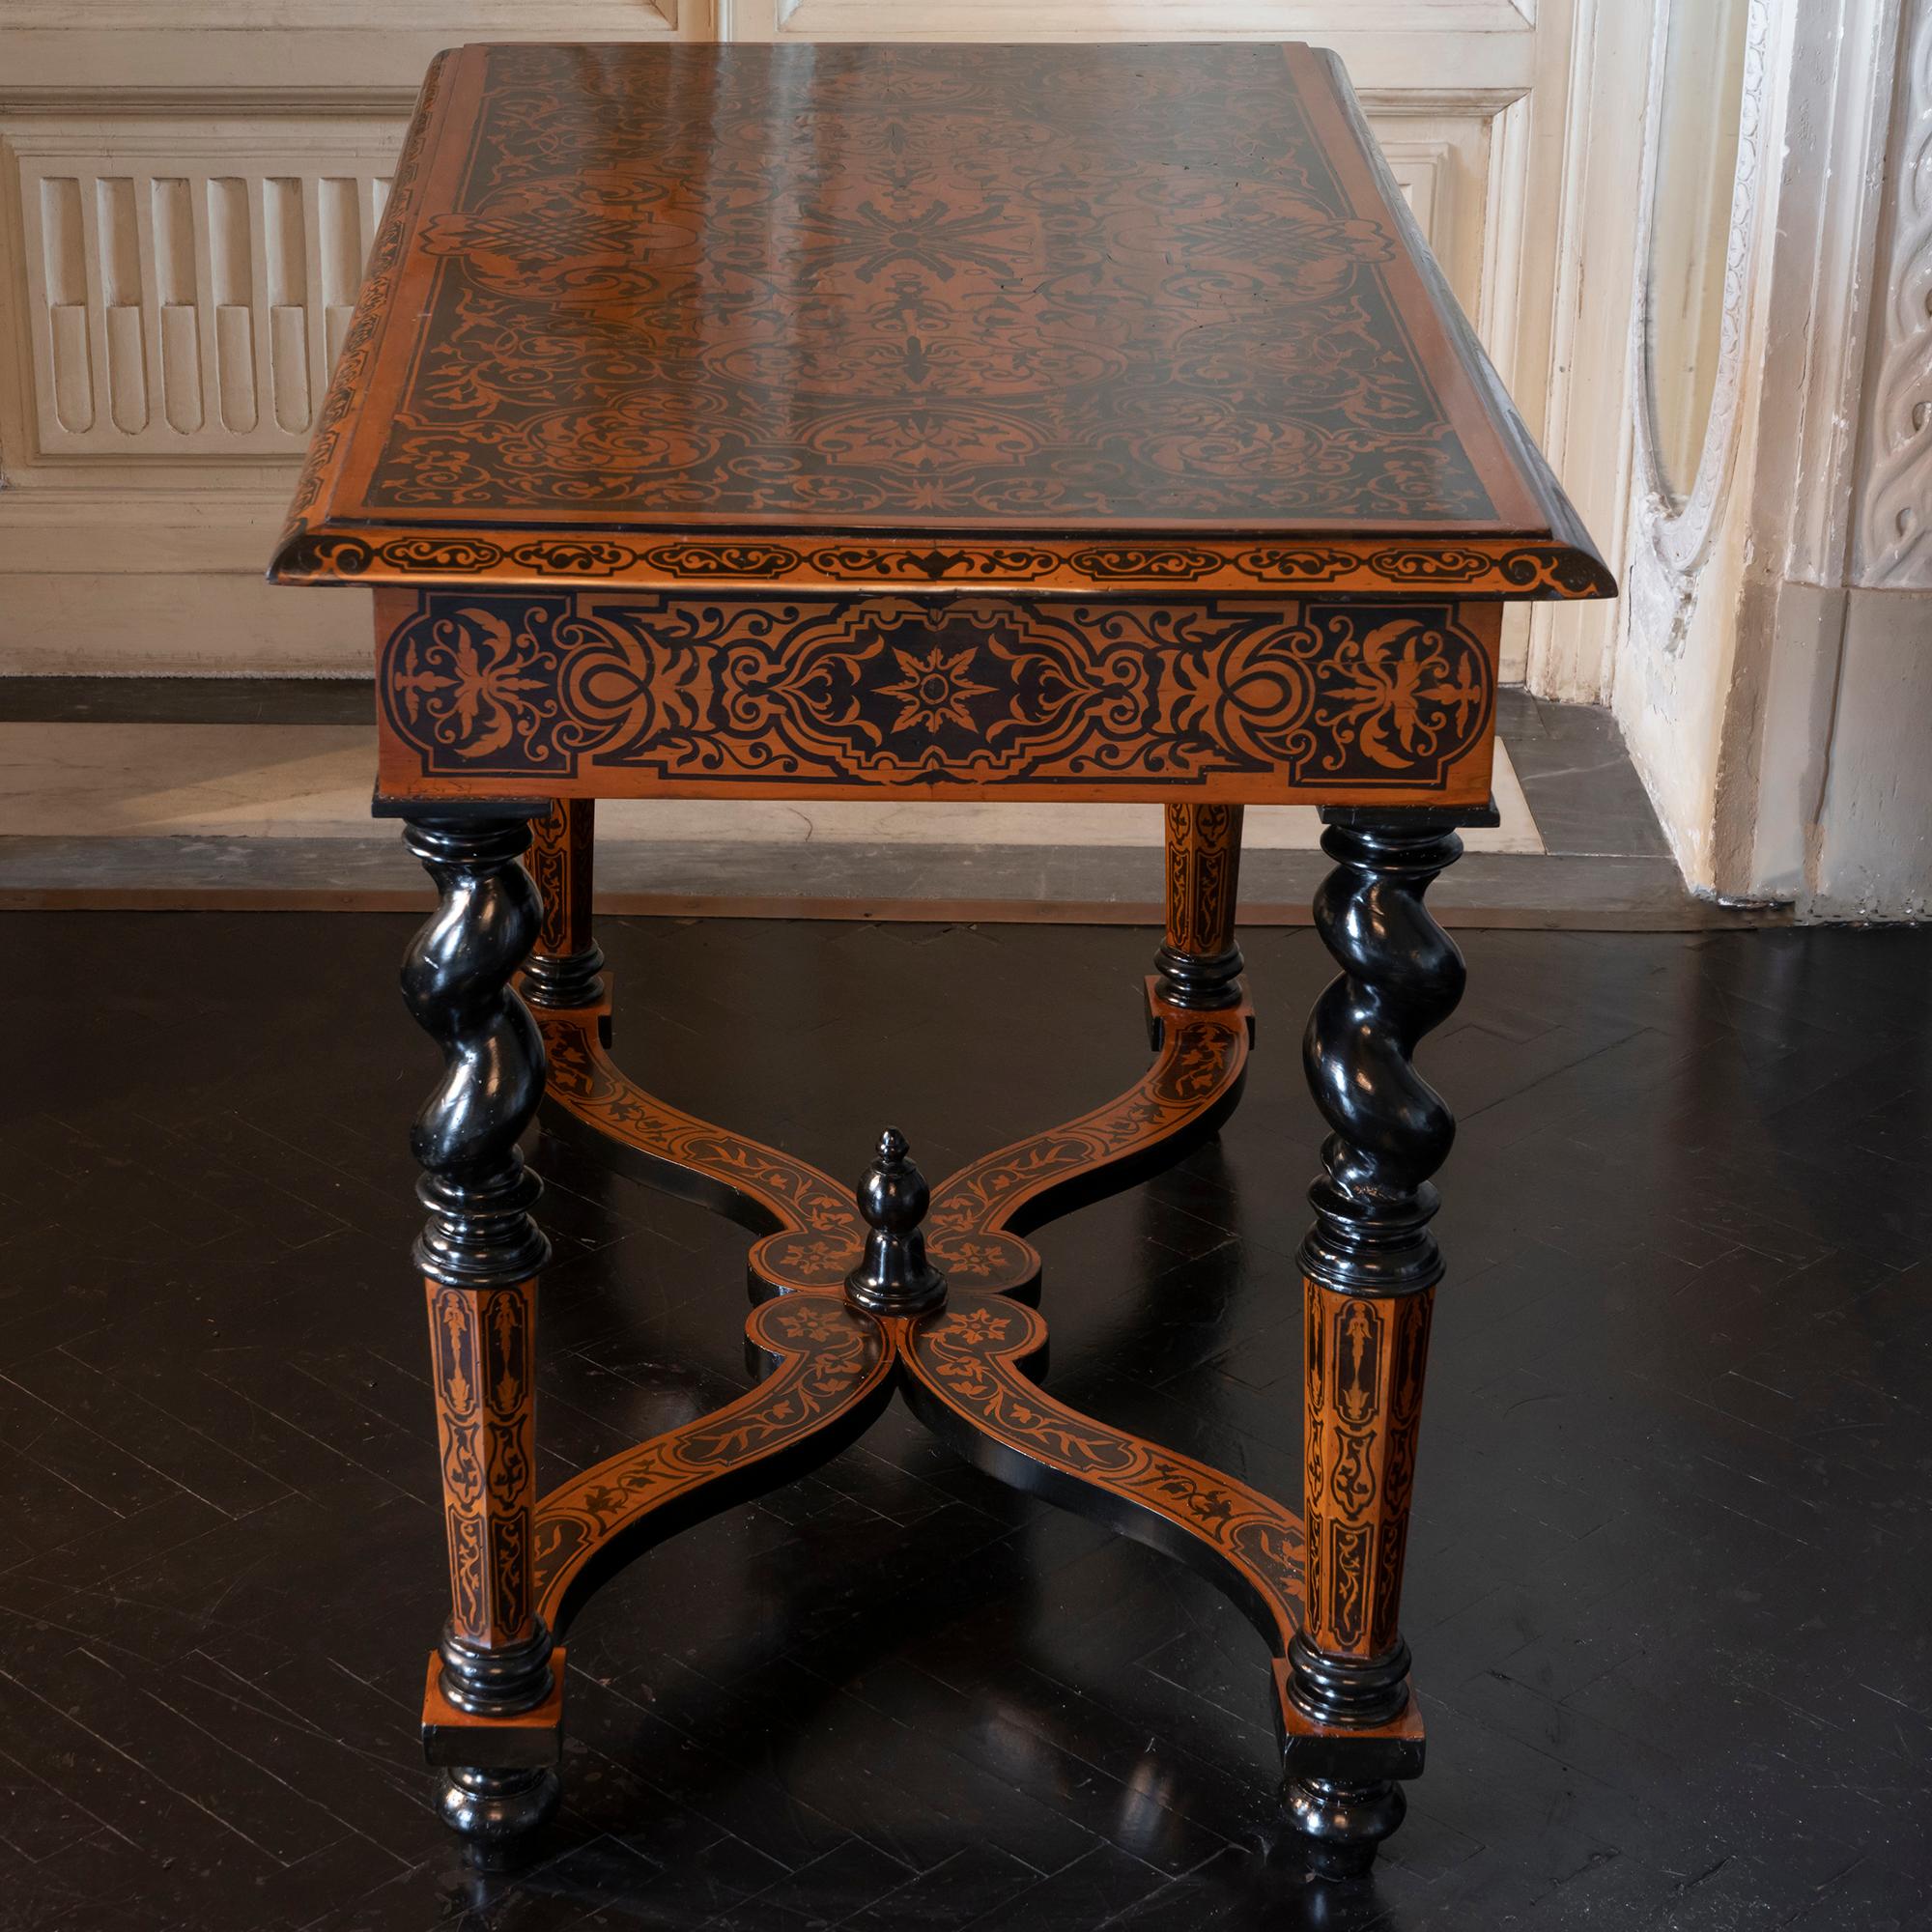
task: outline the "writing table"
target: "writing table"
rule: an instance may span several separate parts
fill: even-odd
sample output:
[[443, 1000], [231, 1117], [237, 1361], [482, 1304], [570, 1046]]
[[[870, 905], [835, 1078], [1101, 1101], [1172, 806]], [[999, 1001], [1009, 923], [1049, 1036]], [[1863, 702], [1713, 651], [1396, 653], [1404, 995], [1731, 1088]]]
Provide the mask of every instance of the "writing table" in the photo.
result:
[[[1229, 1590], [1271, 1645], [1288, 1817], [1320, 1873], [1356, 1874], [1398, 1821], [1424, 1749], [1398, 1611], [1438, 1251], [1429, 1226], [1454, 1122], [1411, 1057], [1458, 1002], [1464, 968], [1423, 897], [1489, 807], [1500, 618], [1509, 600], [1612, 595], [1610, 579], [1461, 318], [1331, 57], [1296, 44], [1139, 46], [467, 46], [431, 68], [272, 576], [279, 582], [375, 589], [381, 811], [399, 815], [440, 897], [405, 959], [404, 993], [447, 1064], [414, 1128], [452, 1599], [427, 1682], [423, 1732], [451, 1824], [488, 1840], [535, 1827], [557, 1801], [565, 1630], [602, 1576], [676, 1530], [810, 1469], [855, 1439], [895, 1397], [980, 1467], [1177, 1554]], [[858, 1187], [652, 1097], [611, 1057], [611, 997], [590, 920], [596, 798], [1155, 800], [1165, 805], [1167, 928], [1147, 991], [1153, 1063], [1122, 1095], [928, 1185], [891, 1129]], [[1328, 1127], [1301, 1264], [1306, 1340], [1303, 1509], [1064, 1406], [1035, 1375], [1047, 1338], [1031, 1228], [1179, 1157], [1235, 1106], [1252, 1038], [1234, 924], [1241, 814], [1248, 802], [1319, 805], [1333, 866], [1314, 916], [1341, 970], [1308, 1022], [1306, 1069]], [[538, 1495], [533, 1456], [539, 1187], [517, 1145], [543, 1101], [556, 1120], [752, 1230], [749, 1392]]]

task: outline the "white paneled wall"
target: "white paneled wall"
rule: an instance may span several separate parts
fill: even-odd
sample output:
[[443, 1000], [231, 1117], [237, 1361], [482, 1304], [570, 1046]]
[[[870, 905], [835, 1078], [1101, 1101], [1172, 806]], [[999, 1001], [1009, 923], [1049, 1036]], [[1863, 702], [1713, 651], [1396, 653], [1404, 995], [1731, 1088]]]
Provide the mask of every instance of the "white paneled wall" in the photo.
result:
[[5, 0], [0, 37], [0, 669], [357, 669], [367, 657], [364, 599], [270, 593], [259, 579], [354, 293], [417, 77], [437, 47], [473, 39], [1307, 39], [1342, 51], [1411, 205], [1535, 428], [1544, 430], [1562, 294], [1563, 170], [1575, 147], [1566, 120], [1573, 40], [1600, 0], [464, 0], [402, 8], [378, 0]]
[[97, 129], [91, 151], [52, 139], [22, 143], [18, 153], [38, 452], [45, 458], [264, 456], [298, 459], [355, 303], [362, 264], [385, 197], [387, 154], [327, 156], [284, 152], [267, 164], [278, 172], [214, 172], [165, 149], [99, 151]]

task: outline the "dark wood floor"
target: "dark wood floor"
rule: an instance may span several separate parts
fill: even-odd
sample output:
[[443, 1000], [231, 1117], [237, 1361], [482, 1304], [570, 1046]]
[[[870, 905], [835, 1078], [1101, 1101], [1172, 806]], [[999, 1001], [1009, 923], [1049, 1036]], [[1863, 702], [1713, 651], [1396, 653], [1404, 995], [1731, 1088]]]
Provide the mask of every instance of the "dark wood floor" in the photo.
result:
[[[7, 1012], [0, 1348], [0, 1927], [11, 1928], [810, 1928], [1553, 1927], [1879, 1928], [1932, 1923], [1932, 1568], [1925, 1540], [1932, 1391], [1932, 934], [1788, 932], [1652, 936], [1468, 932], [1471, 996], [1424, 1059], [1464, 1119], [1440, 1227], [1453, 1268], [1439, 1306], [1406, 1615], [1431, 1734], [1431, 1767], [1372, 1886], [1311, 1889], [1266, 1854], [1275, 1809], [1264, 1654], [1240, 1616], [1191, 1574], [969, 1472], [898, 1414], [819, 1479], [688, 1535], [610, 1585], [574, 1634], [566, 1812], [542, 1860], [517, 1874], [468, 1869], [429, 1814], [412, 1724], [441, 1585], [421, 1302], [404, 1257], [415, 1221], [403, 1131], [434, 1065], [393, 990], [407, 922], [378, 917], [68, 914], [0, 920]], [[1137, 980], [1151, 940], [1129, 930], [610, 923], [623, 1057], [668, 1093], [850, 1173], [892, 1119], [933, 1171], [1114, 1091], [1140, 1064]], [[1310, 933], [1254, 936], [1262, 1049], [1244, 1105], [1219, 1141], [1166, 1179], [1044, 1231], [1055, 1386], [1083, 1406], [1295, 1493], [1300, 1316], [1293, 1259], [1316, 1135], [1294, 1051], [1302, 1013], [1327, 969]], [[742, 1235], [538, 1143], [558, 1255], [543, 1299], [547, 1478], [718, 1401], [741, 1383]]]

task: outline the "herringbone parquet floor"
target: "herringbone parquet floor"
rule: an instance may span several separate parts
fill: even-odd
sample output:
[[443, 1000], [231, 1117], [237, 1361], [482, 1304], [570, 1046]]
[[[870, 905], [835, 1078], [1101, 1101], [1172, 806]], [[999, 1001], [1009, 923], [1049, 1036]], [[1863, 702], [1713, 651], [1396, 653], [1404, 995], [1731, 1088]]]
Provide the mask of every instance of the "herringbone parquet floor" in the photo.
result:
[[[1932, 1570], [1925, 1526], [1932, 1456], [1932, 935], [1832, 932], [1644, 936], [1469, 932], [1470, 997], [1423, 1057], [1464, 1122], [1444, 1184], [1446, 1251], [1406, 1606], [1432, 1763], [1371, 1886], [1311, 1889], [1266, 1853], [1275, 1812], [1264, 1651], [1238, 1614], [1191, 1574], [968, 1471], [899, 1414], [817, 1478], [686, 1535], [610, 1584], [574, 1633], [566, 1812], [539, 1859], [513, 1873], [468, 1868], [431, 1817], [412, 1729], [441, 1568], [405, 1127], [435, 1065], [393, 992], [407, 921], [376, 917], [70, 914], [0, 920], [9, 1002], [0, 1162], [0, 1927], [266, 1932], [445, 1927], [963, 1928], [1886, 1927], [1932, 1924]], [[930, 1173], [1116, 1091], [1141, 1065], [1137, 985], [1152, 937], [1121, 930], [608, 922], [622, 1059], [670, 1096], [855, 1176], [883, 1122], [897, 1122]], [[1169, 1177], [1044, 1230], [1053, 1385], [1073, 1403], [1295, 1494], [1300, 1317], [1293, 1257], [1317, 1136], [1298, 1069], [1299, 1020], [1328, 969], [1312, 933], [1273, 930], [1250, 945], [1263, 1036], [1245, 1102], [1220, 1139]], [[602, 1175], [540, 1137], [557, 1259], [542, 1298], [546, 1482], [741, 1387], [742, 1234], [696, 1208]]]

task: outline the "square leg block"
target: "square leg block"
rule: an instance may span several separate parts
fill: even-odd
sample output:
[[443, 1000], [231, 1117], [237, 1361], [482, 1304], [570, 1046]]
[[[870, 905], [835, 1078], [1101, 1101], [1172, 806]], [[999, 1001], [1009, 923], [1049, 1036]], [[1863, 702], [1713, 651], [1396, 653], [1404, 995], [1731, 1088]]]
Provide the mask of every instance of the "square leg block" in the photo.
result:
[[1422, 1716], [1411, 1692], [1402, 1716], [1389, 1725], [1358, 1729], [1320, 1725], [1295, 1707], [1289, 1694], [1289, 1667], [1285, 1659], [1275, 1660], [1274, 1672], [1285, 1773], [1290, 1777], [1321, 1778], [1350, 1783], [1417, 1777], [1424, 1769], [1425, 1734]]
[[533, 1710], [508, 1717], [483, 1717], [462, 1711], [446, 1698], [440, 1685], [440, 1658], [433, 1651], [429, 1664], [422, 1716], [422, 1736], [426, 1762], [433, 1767], [468, 1766], [506, 1771], [548, 1768], [561, 1762], [565, 1649], [559, 1646], [552, 1652], [553, 1686], [549, 1696]]

